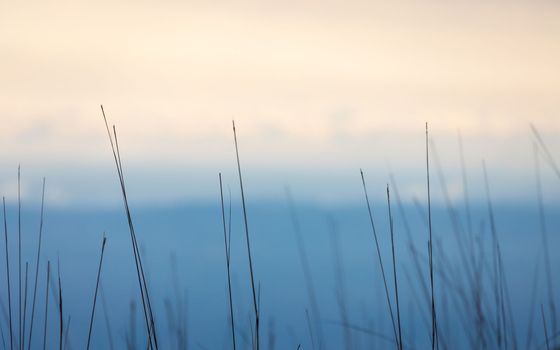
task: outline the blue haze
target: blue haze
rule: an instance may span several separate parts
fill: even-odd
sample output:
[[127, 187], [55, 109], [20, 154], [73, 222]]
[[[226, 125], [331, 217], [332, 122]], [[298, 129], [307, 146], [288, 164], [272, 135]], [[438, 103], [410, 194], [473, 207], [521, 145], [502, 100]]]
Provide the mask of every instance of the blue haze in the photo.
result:
[[[156, 207], [133, 207], [132, 211], [157, 320], [157, 330], [162, 348], [175, 349], [176, 339], [164, 301], [168, 297], [173, 313], [186, 315], [189, 348], [229, 348], [230, 342], [224, 246], [220, 209], [218, 205], [198, 202]], [[131, 245], [124, 209], [83, 209], [79, 208], [47, 208], [46, 214], [33, 347], [41, 345], [44, 303], [46, 260], [50, 259], [55, 276], [59, 256], [65, 318], [70, 316], [69, 343], [73, 349], [85, 346], [102, 235], [106, 233], [108, 240], [102, 274], [102, 284], [108, 307], [108, 315], [116, 348], [124, 348], [130, 328], [130, 304], [136, 302], [136, 347], [144, 349], [146, 340]], [[378, 337], [359, 330], [351, 331], [354, 349], [373, 345], [390, 348], [392, 333], [373, 239], [365, 203], [342, 207], [296, 204], [295, 212], [299, 221], [321, 316], [318, 324], [325, 338], [325, 349], [339, 349], [345, 345], [340, 306], [337, 302], [336, 251], [340, 254], [343, 274], [344, 306], [348, 311], [348, 324], [375, 332]], [[248, 202], [249, 225], [256, 278], [261, 287], [262, 343], [266, 349], [272, 343], [278, 349], [312, 348], [306, 317], [309, 300], [289, 210], [285, 202]], [[542, 244], [536, 205], [497, 203], [495, 209], [496, 222], [518, 337], [523, 345], [526, 337], [535, 264], [540, 259], [540, 274], [537, 287], [537, 303], [547, 305], [548, 297], [543, 279]], [[421, 290], [401, 214], [395, 201], [393, 209], [404, 342], [421, 349], [429, 346], [428, 309]], [[249, 348], [252, 304], [242, 214], [237, 198], [233, 198], [232, 219], [232, 257], [234, 306], [239, 348]], [[469, 343], [461, 321], [461, 307], [449, 293], [458, 293], [437, 273], [435, 280], [441, 331], [456, 348], [467, 348]], [[447, 209], [439, 206], [434, 208], [435, 265], [460, 279], [465, 275], [459, 267], [460, 258]], [[427, 280], [427, 233], [425, 209], [407, 203], [403, 209], [412, 231], [414, 245], [422, 255], [420, 268]], [[39, 210], [27, 208], [23, 214], [23, 262], [30, 260], [30, 276], [34, 276], [35, 255]], [[558, 301], [558, 271], [560, 259], [555, 248], [560, 244], [558, 207], [549, 205], [546, 209], [549, 245], [551, 252], [555, 296]], [[374, 213], [385, 266], [390, 277], [390, 240], [386, 203], [375, 201]], [[17, 304], [17, 208], [10, 204], [8, 212], [13, 305]], [[486, 204], [473, 205], [472, 221], [475, 235], [484, 244], [489, 265], [491, 241]], [[107, 349], [108, 339], [102, 304], [98, 302], [93, 334], [93, 349]], [[58, 318], [51, 295], [49, 320], [48, 349], [58, 346]], [[6, 288], [2, 288], [2, 331], [7, 338]], [[463, 208], [460, 203], [456, 208], [465, 235], [466, 226]], [[0, 278], [5, 287], [5, 256], [2, 248]], [[535, 321], [536, 343], [543, 342], [538, 316]], [[17, 331], [17, 305], [12, 311]], [[188, 300], [181, 310], [179, 299]], [[339, 243], [335, 251], [333, 234]], [[446, 251], [444, 258], [438, 247]], [[485, 277], [485, 284], [494, 283]]]

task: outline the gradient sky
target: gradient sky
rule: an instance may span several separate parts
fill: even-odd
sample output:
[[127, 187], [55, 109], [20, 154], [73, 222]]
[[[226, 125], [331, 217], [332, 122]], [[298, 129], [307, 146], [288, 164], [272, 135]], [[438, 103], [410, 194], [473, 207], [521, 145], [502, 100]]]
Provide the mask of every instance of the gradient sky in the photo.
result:
[[395, 172], [406, 197], [423, 195], [423, 123], [428, 120], [453, 195], [461, 195], [457, 133], [460, 129], [465, 142], [466, 158], [475, 194], [479, 192], [481, 158], [487, 159], [498, 199], [532, 197], [533, 181], [533, 151], [529, 123], [536, 124], [552, 151], [560, 150], [560, 5], [553, 1], [386, 2], [362, 1], [288, 1], [59, 1], [0, 2], [0, 191], [13, 199], [17, 165], [22, 162], [24, 173], [24, 196], [36, 199], [41, 176], [48, 176], [50, 201], [61, 204], [118, 202], [114, 171], [99, 107], [103, 103], [111, 121], [117, 124], [129, 182], [138, 201], [161, 201], [216, 198], [216, 172], [225, 171], [228, 181], [234, 184], [234, 160], [231, 119], [237, 120], [242, 156], [252, 198], [270, 198], [282, 193], [286, 184], [303, 197], [330, 202], [360, 198], [358, 168], [364, 168], [381, 195], [390, 170]]

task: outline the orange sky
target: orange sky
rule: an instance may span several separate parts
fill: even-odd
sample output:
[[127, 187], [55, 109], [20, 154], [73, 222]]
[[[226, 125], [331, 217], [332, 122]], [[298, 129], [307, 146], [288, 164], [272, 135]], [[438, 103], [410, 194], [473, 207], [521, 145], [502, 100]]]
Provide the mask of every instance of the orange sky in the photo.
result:
[[[203, 179], [204, 173], [231, 166], [231, 118], [235, 118], [239, 125], [247, 168], [260, 173], [283, 171], [297, 179], [297, 170], [309, 174], [316, 169], [334, 170], [332, 182], [347, 180], [340, 174], [361, 167], [380, 172], [383, 180], [389, 168], [407, 173], [421, 164], [422, 123], [429, 120], [434, 137], [442, 144], [442, 154], [456, 166], [456, 133], [461, 129], [477, 172], [482, 156], [491, 159], [501, 173], [530, 173], [532, 165], [529, 123], [535, 123], [558, 150], [560, 99], [560, 6], [552, 1], [476, 1], [456, 3], [441, 1], [396, 2], [348, 1], [216, 1], [211, 4], [201, 1], [127, 1], [71, 2], [25, 1], [0, 4], [0, 138], [1, 156], [0, 189], [11, 192], [14, 167], [19, 161], [38, 172], [56, 175], [63, 171], [53, 169], [78, 162], [86, 169], [111, 166], [98, 104], [104, 103], [112, 121], [118, 124], [128, 162], [140, 172], [157, 166], [180, 173], [195, 173]], [[421, 180], [411, 178], [409, 188], [417, 188]], [[170, 192], [160, 188], [154, 195]], [[322, 196], [319, 189], [309, 195]], [[189, 196], [187, 188], [179, 196]], [[64, 193], [64, 180], [58, 192]]]

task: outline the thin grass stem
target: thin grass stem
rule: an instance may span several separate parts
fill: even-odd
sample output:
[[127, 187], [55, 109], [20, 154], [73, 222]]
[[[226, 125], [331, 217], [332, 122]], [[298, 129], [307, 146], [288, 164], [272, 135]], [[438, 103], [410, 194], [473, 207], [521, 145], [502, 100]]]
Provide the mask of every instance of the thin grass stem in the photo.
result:
[[100, 259], [98, 269], [96, 284], [94, 296], [92, 309], [89, 327], [87, 344], [86, 349], [88, 349], [89, 350], [90, 346], [91, 337], [93, 326], [94, 317], [97, 298], [98, 291], [100, 282], [101, 271], [103, 260], [106, 243], [106, 239], [107, 240], [105, 236], [103, 236], [102, 243]]
[[[229, 309], [230, 313], [232, 340], [233, 349], [236, 350], [235, 329], [234, 315], [233, 306], [232, 292], [231, 281], [230, 256], [231, 247], [228, 238], [228, 232], [226, 226], [226, 221], [223, 191], [222, 176], [220, 172], [219, 174], [220, 197], [221, 203], [221, 208], [223, 228], [224, 238], [224, 243], [226, 263], [228, 284]], [[231, 237], [231, 230], [230, 232], [230, 239]]]
[[253, 300], [253, 305], [255, 317], [255, 341], [256, 349], [259, 350], [260, 343], [259, 338], [259, 312], [257, 302], [257, 292], [255, 286], [255, 282], [253, 264], [250, 241], [248, 222], [244, 190], [242, 176], [239, 153], [236, 131], [235, 124], [234, 120], [232, 122], [233, 130], [237, 164], [241, 194], [244, 223], [246, 238], [247, 251], [248, 257], [250, 274], [250, 278]]
[[6, 208], [5, 197], [3, 197], [3, 210], [4, 230], [5, 242], [6, 264], [7, 287], [8, 295], [9, 322], [10, 344], [10, 350], [13, 350], [13, 333], [12, 310], [11, 292], [10, 271], [9, 259], [8, 238], [7, 221], [6, 212]]
[[41, 207], [40, 219], [39, 230], [38, 247], [36, 261], [36, 266], [34, 288], [31, 313], [30, 327], [28, 341], [28, 350], [32, 349], [31, 348], [31, 342], [32, 338], [34, 321], [36, 301], [38, 282], [39, 271], [41, 250], [42, 241], [42, 237], [44, 218], [44, 208], [45, 190], [46, 180], [47, 179], [43, 178], [42, 190]]

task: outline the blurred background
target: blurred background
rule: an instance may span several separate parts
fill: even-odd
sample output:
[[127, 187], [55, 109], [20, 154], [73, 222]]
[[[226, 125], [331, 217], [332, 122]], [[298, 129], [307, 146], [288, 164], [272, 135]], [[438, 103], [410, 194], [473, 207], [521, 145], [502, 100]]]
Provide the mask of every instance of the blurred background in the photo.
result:
[[[400, 193], [394, 204], [396, 240], [407, 342], [429, 347], [428, 311], [418, 287], [427, 270], [425, 123], [430, 127], [435, 235], [439, 245], [435, 263], [461, 268], [460, 246], [452, 232], [459, 231], [493, 252], [482, 165], [485, 160], [512, 302], [510, 328], [537, 348], [545, 343], [539, 321], [527, 316], [537, 305], [558, 296], [558, 279], [545, 279], [543, 266], [559, 267], [560, 259], [554, 251], [545, 258], [545, 250], [558, 244], [559, 179], [553, 165], [560, 149], [560, 4], [554, 1], [273, 1], [36, 1], [0, 2], [0, 195], [6, 196], [11, 266], [16, 274], [18, 165], [22, 166], [21, 195], [24, 210], [23, 257], [34, 274], [42, 177], [47, 177], [44, 251], [40, 263], [40, 286], [44, 285], [46, 260], [60, 261], [68, 317], [72, 319], [68, 347], [80, 348], [85, 338], [102, 234], [106, 231], [108, 242], [103, 282], [108, 307], [96, 319], [94, 348], [109, 348], [112, 328], [115, 348], [146, 347], [136, 277], [117, 175], [99, 105], [104, 106], [110, 125], [116, 124], [129, 198], [151, 282], [165, 348], [175, 345], [174, 326], [185, 321], [191, 348], [229, 348], [228, 307], [217, 172], [223, 172], [227, 203], [232, 199], [234, 298], [242, 348], [250, 346], [251, 302], [231, 120], [236, 122], [258, 281], [263, 283], [263, 330], [269, 348], [312, 348], [305, 317], [309, 301], [285, 190], [290, 188], [323, 315], [312, 315], [334, 350], [344, 345], [345, 331], [339, 315], [340, 285], [348, 286], [344, 298], [354, 330], [354, 348], [391, 344], [391, 334], [359, 171], [364, 170], [380, 231], [383, 259], [390, 261], [386, 184]], [[460, 318], [462, 305], [439, 276], [437, 301], [448, 305], [444, 333], [468, 349], [474, 336]], [[416, 248], [425, 263], [416, 277], [409, 244]], [[1, 329], [7, 337], [6, 297], [3, 290]], [[535, 144], [539, 152], [540, 174], [535, 173]], [[56, 345], [57, 333], [53, 324], [48, 340]], [[535, 285], [536, 301], [531, 305], [529, 285]], [[556, 311], [546, 307], [546, 316], [552, 321]], [[337, 253], [344, 268], [335, 267]], [[539, 192], [545, 208], [539, 212]], [[41, 345], [38, 334], [32, 345]], [[2, 266], [0, 278], [7, 279]]]

